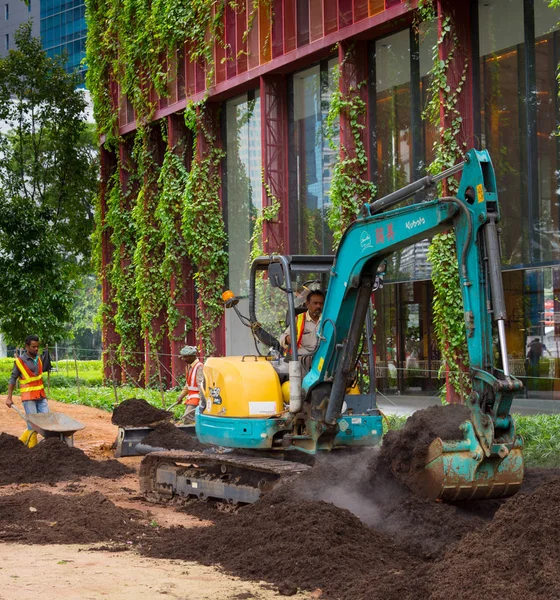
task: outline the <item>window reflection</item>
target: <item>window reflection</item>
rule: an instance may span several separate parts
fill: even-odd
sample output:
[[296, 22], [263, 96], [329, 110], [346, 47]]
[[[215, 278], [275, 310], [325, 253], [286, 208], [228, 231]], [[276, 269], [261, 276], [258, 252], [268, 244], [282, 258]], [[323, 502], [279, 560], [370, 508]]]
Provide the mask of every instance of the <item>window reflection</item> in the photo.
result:
[[522, 226], [527, 216], [527, 207], [523, 200], [526, 196], [522, 173], [527, 172], [523, 156], [523, 144], [526, 134], [522, 96], [523, 71], [522, 66], [525, 56], [523, 37], [523, 4], [515, 0], [493, 0], [479, 4], [479, 11], [482, 113], [481, 118], [483, 133], [482, 146], [488, 149], [492, 158], [497, 180], [499, 196], [504, 207], [502, 211], [503, 247], [504, 254], [502, 258], [504, 265], [516, 265], [529, 262], [529, 228]]
[[[292, 252], [302, 254], [328, 254], [332, 252], [333, 237], [327, 223], [327, 215], [330, 204], [328, 194], [332, 177], [332, 171], [338, 151], [330, 147], [326, 134], [325, 125], [333, 89], [333, 69], [338, 63], [338, 59], [332, 59], [304, 71], [294, 74], [293, 85], [294, 120], [294, 139], [297, 187], [297, 214], [292, 223], [297, 229], [297, 239]], [[338, 138], [333, 141], [338, 146]]]
[[[225, 108], [226, 130], [226, 162], [225, 191], [227, 210], [228, 247], [229, 263], [229, 287], [242, 299], [239, 306], [242, 313], [247, 314], [248, 302], [246, 298], [249, 290], [250, 249], [255, 219], [262, 209], [260, 96], [258, 90], [226, 102]], [[227, 350], [228, 354], [243, 354], [253, 347], [253, 341], [248, 329], [242, 326], [233, 311], [226, 311]]]

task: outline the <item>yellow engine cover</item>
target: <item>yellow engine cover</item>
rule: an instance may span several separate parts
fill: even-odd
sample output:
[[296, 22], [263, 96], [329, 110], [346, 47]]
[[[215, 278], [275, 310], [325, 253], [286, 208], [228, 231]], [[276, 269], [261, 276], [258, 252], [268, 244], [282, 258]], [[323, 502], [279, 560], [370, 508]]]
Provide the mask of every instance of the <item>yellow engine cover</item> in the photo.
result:
[[206, 406], [204, 414], [228, 417], [250, 417], [261, 418], [280, 414], [284, 411], [281, 387], [278, 375], [268, 360], [264, 357], [244, 356], [236, 357], [209, 357], [204, 365]]

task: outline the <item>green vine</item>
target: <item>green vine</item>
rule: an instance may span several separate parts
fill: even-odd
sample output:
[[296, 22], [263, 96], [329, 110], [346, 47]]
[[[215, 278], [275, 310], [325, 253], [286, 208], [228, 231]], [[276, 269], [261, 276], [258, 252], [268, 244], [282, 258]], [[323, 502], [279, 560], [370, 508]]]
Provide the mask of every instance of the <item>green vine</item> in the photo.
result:
[[[461, 290], [459, 282], [458, 265], [454, 231], [433, 236], [428, 252], [428, 259], [432, 264], [432, 280], [434, 287], [433, 313], [435, 334], [438, 341], [441, 355], [441, 372], [447, 372], [450, 384], [461, 398], [465, 398], [470, 390], [469, 378], [465, 370], [468, 365], [468, 355]], [[435, 159], [428, 168], [428, 172], [435, 174], [455, 164], [464, 155], [465, 145], [459, 141], [462, 119], [457, 105], [467, 77], [467, 63], [463, 64], [460, 79], [455, 87], [450, 86], [448, 76], [451, 70], [458, 68], [454, 61], [458, 42], [451, 16], [445, 15], [442, 19], [437, 45], [433, 49], [433, 64], [430, 74], [431, 82], [428, 91], [428, 101], [422, 116], [439, 129], [439, 139], [434, 144]], [[419, 1], [418, 14], [420, 22], [433, 22], [438, 14], [433, 0]], [[445, 194], [454, 193], [458, 187], [456, 179], [450, 179]], [[448, 37], [451, 41], [445, 58], [441, 58], [440, 51]], [[446, 116], [446, 123], [441, 122], [442, 111]]]
[[[159, 142], [151, 138], [159, 129], [153, 121], [158, 99], [169, 96], [168, 84], [176, 79], [178, 50], [186, 49], [188, 61], [204, 69], [207, 89], [213, 85], [215, 72], [214, 49], [216, 43], [225, 49], [224, 18], [226, 5], [238, 13], [246, 7], [230, 0], [86, 0], [86, 16], [88, 24], [87, 57], [87, 86], [94, 100], [94, 113], [105, 148], [118, 154], [122, 140], [119, 136], [118, 108], [126, 112], [127, 102], [132, 105], [137, 128], [132, 135], [135, 168], [128, 189], [122, 190], [119, 178], [120, 164], [107, 189], [107, 217], [104, 226], [97, 215], [98, 229], [96, 233], [99, 275], [108, 278], [114, 291], [115, 312], [113, 325], [122, 338], [118, 349], [123, 359], [139, 364], [141, 355], [138, 342], [144, 332], [152, 350], [156, 351], [165, 333], [173, 339], [180, 316], [176, 306], [180, 288], [170, 286], [171, 279], [182, 283], [181, 262], [187, 255], [195, 266], [194, 278], [198, 296], [199, 335], [206, 355], [213, 351], [212, 334], [219, 322], [223, 307], [219, 297], [227, 271], [226, 237], [221, 213], [219, 164], [223, 156], [210, 129], [206, 126], [203, 105], [185, 110], [185, 120], [195, 133], [195, 156], [190, 173], [186, 170], [183, 159], [174, 149], [167, 148], [163, 157], [152, 155]], [[245, 42], [258, 11], [265, 11], [272, 20], [272, 0], [253, 0], [248, 7], [248, 26], [242, 37]], [[110, 265], [102, 271], [100, 256], [102, 234], [110, 228], [115, 249]], [[204, 140], [205, 156], [198, 156], [197, 144]], [[166, 330], [156, 325], [163, 315], [166, 319]], [[167, 129], [162, 123], [162, 140], [167, 142]], [[105, 315], [111, 315], [111, 307], [104, 307]]]
[[[168, 337], [176, 342], [184, 340], [184, 331], [177, 336], [175, 330], [181, 318], [177, 305], [181, 291], [180, 286], [182, 279], [182, 260], [188, 256], [187, 248], [182, 231], [182, 200], [188, 177], [188, 171], [185, 166], [184, 157], [185, 149], [179, 152], [177, 148], [168, 147], [164, 159], [160, 172], [158, 183], [161, 190], [158, 205], [156, 209], [156, 217], [159, 224], [161, 237], [165, 247], [163, 260], [161, 266], [161, 275], [164, 281], [174, 280], [178, 284], [170, 287], [166, 295], [167, 323]], [[193, 327], [190, 319], [186, 319], [186, 332]]]
[[269, 184], [265, 181], [264, 168], [261, 171], [262, 185], [270, 204], [263, 206], [259, 215], [255, 218], [253, 232], [250, 241], [251, 248], [250, 257], [252, 261], [263, 254], [263, 235], [265, 222], [271, 222], [277, 219], [281, 205], [279, 199], [273, 194]]
[[223, 311], [223, 304], [221, 294], [224, 287], [228, 269], [227, 240], [222, 214], [220, 198], [221, 182], [220, 163], [225, 154], [218, 144], [209, 122], [208, 107], [203, 105], [189, 107], [186, 113], [185, 123], [193, 131], [194, 147], [192, 166], [187, 178], [183, 199], [183, 232], [190, 256], [196, 267], [194, 279], [198, 295], [199, 321], [198, 333], [202, 346], [200, 352], [208, 356], [216, 349], [211, 335], [219, 324]]
[[[333, 168], [333, 174], [329, 194], [331, 201], [331, 207], [328, 213], [328, 224], [333, 233], [333, 247], [337, 248], [343, 233], [346, 228], [355, 218], [360, 208], [367, 198], [376, 194], [376, 186], [367, 179], [367, 154], [361, 135], [365, 127], [365, 120], [367, 105], [360, 97], [360, 89], [367, 83], [363, 81], [356, 86], [350, 86], [345, 94], [341, 89], [340, 82], [342, 68], [338, 64], [333, 71], [334, 87], [326, 120], [326, 133], [329, 144], [333, 150], [339, 150], [335, 138], [339, 130], [339, 124], [342, 114], [346, 118], [353, 140], [353, 149], [346, 148], [341, 140], [339, 157]], [[346, 61], [352, 49], [350, 49], [343, 60]]]
[[114, 299], [116, 306], [114, 317], [114, 327], [120, 338], [120, 347], [110, 349], [110, 359], [114, 360], [118, 354], [123, 363], [136, 369], [141, 367], [138, 343], [141, 331], [141, 324], [139, 314], [139, 304], [135, 292], [135, 272], [133, 260], [136, 244], [137, 232], [134, 222], [128, 218], [125, 204], [131, 193], [130, 187], [123, 192], [119, 180], [119, 168], [109, 182], [107, 194], [107, 206], [106, 225], [111, 231], [111, 241], [114, 247], [114, 251], [107, 275], [113, 290]]

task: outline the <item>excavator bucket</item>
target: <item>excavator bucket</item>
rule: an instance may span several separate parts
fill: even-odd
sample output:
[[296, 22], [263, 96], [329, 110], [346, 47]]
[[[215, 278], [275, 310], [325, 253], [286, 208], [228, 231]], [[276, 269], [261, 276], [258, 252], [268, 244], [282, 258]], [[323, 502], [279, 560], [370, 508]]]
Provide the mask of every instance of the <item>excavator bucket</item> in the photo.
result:
[[414, 475], [408, 484], [415, 492], [428, 498], [449, 501], [503, 498], [513, 495], [519, 490], [524, 477], [524, 464], [522, 454], [522, 440], [518, 436], [511, 449], [501, 446], [496, 454], [486, 457], [476, 435], [471, 421], [466, 421], [461, 427], [464, 433], [464, 439], [456, 441], [444, 441], [438, 437], [429, 445], [425, 468]]

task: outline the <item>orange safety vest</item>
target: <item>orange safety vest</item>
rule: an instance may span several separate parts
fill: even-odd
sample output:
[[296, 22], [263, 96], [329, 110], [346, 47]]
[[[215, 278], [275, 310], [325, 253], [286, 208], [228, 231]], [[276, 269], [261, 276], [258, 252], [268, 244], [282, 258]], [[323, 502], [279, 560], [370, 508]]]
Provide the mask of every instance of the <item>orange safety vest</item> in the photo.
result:
[[200, 400], [200, 396], [199, 389], [197, 381], [197, 374], [199, 369], [203, 367], [203, 363], [198, 360], [189, 367], [189, 371], [187, 377], [187, 381], [188, 391], [186, 403], [184, 404], [197, 406]]
[[41, 358], [38, 358], [38, 372], [36, 376], [18, 356], [15, 360], [15, 362], [20, 372], [20, 383], [21, 401], [38, 400], [46, 397], [43, 384], [43, 377], [42, 379], [43, 368]]
[[297, 316], [296, 323], [296, 328], [297, 336], [296, 334], [297, 343], [297, 347], [300, 348], [305, 327], [306, 316], [307, 312], [303, 312], [305, 313], [301, 313]]

